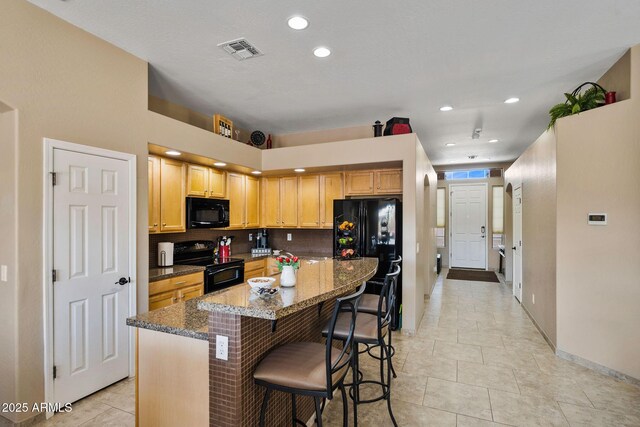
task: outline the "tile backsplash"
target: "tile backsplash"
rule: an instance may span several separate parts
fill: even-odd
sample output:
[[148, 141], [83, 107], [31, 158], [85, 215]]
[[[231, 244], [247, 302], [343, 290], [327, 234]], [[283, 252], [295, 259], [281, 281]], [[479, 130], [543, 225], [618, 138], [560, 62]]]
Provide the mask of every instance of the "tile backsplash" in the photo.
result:
[[[333, 230], [285, 229], [268, 229], [270, 248], [279, 249], [293, 253], [308, 254], [327, 256], [332, 256]], [[216, 240], [218, 236], [235, 236], [231, 248], [232, 253], [248, 253], [255, 244], [256, 234], [262, 229], [232, 230], [222, 230], [194, 229], [181, 233], [149, 234], [149, 268], [157, 267], [157, 247], [159, 242], [180, 242], [192, 240]], [[292, 233], [292, 241], [286, 241], [287, 233]], [[249, 233], [253, 234], [253, 241], [249, 241]]]

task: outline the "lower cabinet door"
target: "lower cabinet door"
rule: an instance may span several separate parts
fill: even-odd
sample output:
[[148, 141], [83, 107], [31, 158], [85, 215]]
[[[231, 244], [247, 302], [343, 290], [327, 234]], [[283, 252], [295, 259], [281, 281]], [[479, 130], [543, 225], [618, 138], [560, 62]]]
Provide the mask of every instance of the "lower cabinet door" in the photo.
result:
[[182, 301], [187, 301], [193, 298], [201, 296], [204, 294], [204, 284], [199, 284], [197, 285], [189, 286], [182, 289], [178, 291], [180, 295]]
[[149, 297], [149, 310], [151, 311], [165, 307], [173, 304], [178, 301], [177, 291], [170, 291], [168, 292], [163, 292]]

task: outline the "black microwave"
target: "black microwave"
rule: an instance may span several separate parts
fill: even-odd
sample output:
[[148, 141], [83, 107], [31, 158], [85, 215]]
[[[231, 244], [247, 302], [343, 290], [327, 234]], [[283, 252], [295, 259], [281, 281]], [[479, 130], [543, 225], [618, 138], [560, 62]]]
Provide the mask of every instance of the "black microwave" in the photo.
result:
[[229, 201], [222, 199], [214, 199], [187, 197], [186, 201], [187, 229], [206, 228], [221, 228], [229, 226]]

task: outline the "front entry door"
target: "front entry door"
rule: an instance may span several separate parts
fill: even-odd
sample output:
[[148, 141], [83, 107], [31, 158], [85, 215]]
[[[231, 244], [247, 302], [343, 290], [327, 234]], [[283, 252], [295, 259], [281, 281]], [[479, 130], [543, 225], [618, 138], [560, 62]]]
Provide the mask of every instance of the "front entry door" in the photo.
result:
[[129, 332], [125, 322], [129, 312], [129, 283], [119, 284], [119, 278], [129, 278], [129, 170], [127, 161], [59, 149], [53, 149], [53, 164], [57, 182], [53, 189], [53, 263], [55, 278], [53, 285], [54, 362], [55, 378], [53, 385], [55, 402], [74, 402], [129, 375]]
[[487, 241], [487, 188], [486, 184], [450, 185], [451, 239], [451, 267], [486, 269]]
[[522, 298], [522, 191], [520, 187], [514, 189], [513, 194], [513, 245], [512, 249], [513, 255], [513, 295], [521, 302]]

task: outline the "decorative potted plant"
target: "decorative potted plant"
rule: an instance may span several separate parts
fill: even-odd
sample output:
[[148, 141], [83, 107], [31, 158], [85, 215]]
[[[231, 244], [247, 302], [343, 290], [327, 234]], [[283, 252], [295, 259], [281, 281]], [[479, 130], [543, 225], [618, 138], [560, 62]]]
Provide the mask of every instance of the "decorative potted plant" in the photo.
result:
[[296, 276], [295, 271], [300, 267], [300, 261], [299, 257], [291, 255], [292, 256], [281, 256], [276, 258], [277, 265], [280, 272], [281, 272], [280, 285], [284, 287], [290, 287], [295, 286], [296, 282]]
[[[607, 92], [603, 87], [596, 83], [590, 82], [586, 82], [579, 86], [571, 93], [565, 93], [566, 101], [554, 106], [548, 111], [551, 119], [547, 129], [550, 129], [554, 126], [557, 119], [575, 114], [595, 108], [604, 105]], [[581, 93], [582, 88], [587, 85], [592, 85], [587, 89]]]

